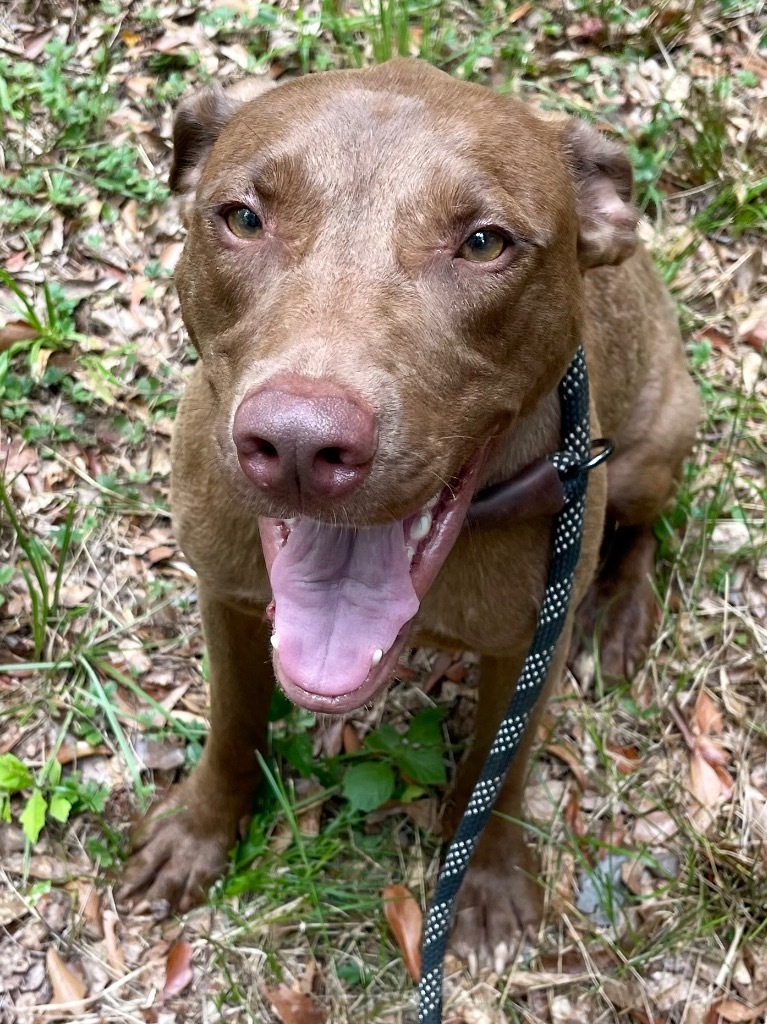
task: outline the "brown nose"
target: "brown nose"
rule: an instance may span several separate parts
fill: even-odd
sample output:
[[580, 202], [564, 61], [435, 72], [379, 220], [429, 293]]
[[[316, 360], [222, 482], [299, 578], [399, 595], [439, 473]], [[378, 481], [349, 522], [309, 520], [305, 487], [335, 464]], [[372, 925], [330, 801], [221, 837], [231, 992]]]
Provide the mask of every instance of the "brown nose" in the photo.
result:
[[303, 497], [340, 498], [359, 488], [368, 475], [377, 446], [377, 426], [375, 416], [336, 383], [293, 378], [288, 381], [266, 386], [245, 396], [235, 414], [232, 433], [240, 465], [247, 477], [260, 488], [279, 498], [292, 501]]

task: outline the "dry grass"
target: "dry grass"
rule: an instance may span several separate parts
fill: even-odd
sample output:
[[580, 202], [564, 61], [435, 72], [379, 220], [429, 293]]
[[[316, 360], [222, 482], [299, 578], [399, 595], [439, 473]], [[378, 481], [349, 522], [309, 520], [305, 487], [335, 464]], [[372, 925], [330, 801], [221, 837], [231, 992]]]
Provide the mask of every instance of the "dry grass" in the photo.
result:
[[[183, 236], [176, 208], [164, 200], [172, 101], [183, 88], [213, 76], [224, 81], [251, 69], [302, 71], [386, 57], [390, 38], [367, 7], [233, 2], [229, 10], [170, 2], [157, 11], [144, 4], [10, 4], [0, 14], [0, 99], [5, 126], [0, 294], [0, 402], [6, 509], [0, 539], [0, 753], [18, 756], [35, 779], [8, 803], [9, 822], [0, 826], [0, 1021], [39, 1021], [64, 981], [84, 1003], [52, 1013], [84, 1022], [276, 1020], [262, 986], [280, 981], [313, 994], [333, 1022], [414, 1022], [415, 994], [384, 922], [379, 891], [390, 882], [406, 883], [425, 906], [437, 868], [437, 843], [405, 813], [363, 819], [332, 795], [322, 797], [317, 835], [290, 829], [319, 800], [300, 778], [266, 801], [228, 879], [197, 913], [167, 923], [116, 914], [109, 883], [123, 848], [126, 821], [150, 793], [196, 761], [205, 730], [204, 660], [190, 572], [173, 540], [167, 511], [168, 441], [175, 402], [191, 359], [170, 277]], [[767, 831], [767, 530], [765, 526], [767, 280], [762, 265], [767, 217], [767, 71], [761, 4], [732, 2], [637, 5], [576, 0], [567, 4], [501, 4], [385, 5], [393, 36], [450, 70], [589, 115], [629, 143], [648, 220], [644, 228], [677, 297], [708, 415], [678, 506], [661, 529], [663, 557], [657, 581], [662, 622], [649, 663], [633, 683], [611, 688], [567, 677], [546, 721], [528, 799], [549, 902], [548, 926], [507, 973], [471, 979], [457, 961], [448, 963], [449, 1012], [469, 1024], [520, 1021], [571, 1024], [617, 1021], [705, 1024], [764, 1019], [767, 1002], [767, 878], [762, 847]], [[471, 665], [445, 664], [428, 699], [415, 685], [433, 669], [433, 658], [416, 651], [408, 678], [391, 693], [385, 716], [398, 723], [433, 701], [450, 709], [450, 739], [465, 741], [474, 705]], [[66, 826], [49, 817], [34, 845], [25, 841], [18, 817], [35, 788], [47, 803], [57, 794], [74, 804]], [[181, 941], [191, 944], [193, 979], [180, 995], [161, 1000], [169, 951]], [[40, 322], [21, 334], [9, 282], [33, 302]], [[381, 720], [379, 705], [357, 719], [360, 733]], [[46, 958], [53, 948], [66, 964], [63, 975]], [[299, 716], [290, 727], [304, 737], [309, 723]], [[74, 47], [61, 58], [55, 40]]]

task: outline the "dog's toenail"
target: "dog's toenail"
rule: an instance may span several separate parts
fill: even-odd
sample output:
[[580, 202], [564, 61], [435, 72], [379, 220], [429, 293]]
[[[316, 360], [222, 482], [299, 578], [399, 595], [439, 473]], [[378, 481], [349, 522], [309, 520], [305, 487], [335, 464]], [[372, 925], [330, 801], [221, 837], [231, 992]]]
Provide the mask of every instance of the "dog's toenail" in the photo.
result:
[[508, 957], [508, 948], [506, 943], [502, 942], [496, 945], [494, 953], [494, 968], [496, 973], [501, 974], [505, 969]]

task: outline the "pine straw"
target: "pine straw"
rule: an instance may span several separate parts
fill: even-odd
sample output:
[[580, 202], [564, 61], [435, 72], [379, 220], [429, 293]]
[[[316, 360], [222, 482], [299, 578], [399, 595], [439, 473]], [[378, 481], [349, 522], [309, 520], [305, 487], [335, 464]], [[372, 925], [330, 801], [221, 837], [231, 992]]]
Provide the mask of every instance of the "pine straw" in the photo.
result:
[[[505, 974], [471, 979], [457, 960], [447, 963], [448, 1011], [465, 1022], [696, 1022], [762, 1019], [767, 987], [765, 832], [767, 828], [765, 426], [763, 226], [696, 222], [712, 197], [732, 187], [736, 196], [765, 176], [765, 55], [759, 52], [755, 5], [661, 4], [638, 16], [614, 4], [444, 7], [442, 41], [433, 54], [449, 69], [590, 114], [628, 139], [641, 138], [649, 240], [673, 280], [707, 408], [707, 420], [676, 511], [662, 531], [664, 558], [658, 577], [659, 631], [649, 662], [630, 686], [606, 688], [588, 663], [566, 678], [547, 718], [528, 796], [532, 840], [542, 856], [548, 925]], [[60, 743], [82, 772], [110, 789], [104, 813], [76, 812], [66, 827], [50, 824], [27, 852], [17, 822], [1, 827], [0, 1020], [40, 1021], [54, 995], [44, 956], [51, 946], [86, 983], [87, 1000], [69, 1014], [84, 1022], [275, 1020], [261, 985], [279, 980], [312, 991], [332, 1022], [414, 1022], [414, 990], [386, 930], [378, 893], [389, 882], [403, 882], [426, 904], [438, 868], [437, 842], [402, 813], [332, 833], [333, 805], [326, 805], [320, 838], [296, 845], [273, 818], [258, 891], [226, 896], [179, 921], [118, 915], [115, 941], [103, 937], [113, 907], [110, 864], [130, 816], [146, 801], [148, 776], [165, 786], [199, 746], [205, 727], [204, 661], [191, 574], [173, 540], [167, 511], [168, 441], [174, 403], [191, 360], [169, 275], [183, 236], [175, 206], [102, 193], [84, 177], [78, 211], [37, 198], [40, 230], [30, 246], [19, 229], [5, 231], [0, 258], [26, 292], [53, 281], [78, 300], [75, 346], [44, 349], [33, 370], [54, 366], [81, 390], [46, 379], [7, 404], [2, 441], [6, 485], [27, 532], [53, 558], [44, 570], [52, 588], [67, 509], [74, 505], [74, 533], [61, 581], [59, 609], [35, 658], [53, 667], [34, 671], [30, 597], [18, 570], [8, 585], [0, 624], [1, 752], [13, 752], [36, 772]], [[170, 102], [152, 100], [175, 66], [185, 82], [239, 76], [250, 46], [272, 46], [271, 71], [299, 71], [299, 45], [312, 67], [349, 61], [351, 34], [299, 29], [295, 7], [270, 5], [275, 23], [241, 31], [231, 20], [254, 9], [239, 0], [219, 26], [199, 20], [211, 5], [164, 4], [159, 19], [141, 17], [141, 3], [113, 10], [56, 8], [11, 5], [1, 14], [4, 56], [29, 55], [40, 72], [49, 30], [78, 46], [72, 66], [81, 75], [95, 74], [97, 43], [111, 44], [105, 88], [120, 99], [100, 132], [137, 149], [146, 181], [164, 181], [169, 157]], [[475, 702], [471, 661], [423, 697], [416, 685], [434, 666], [433, 656], [416, 651], [410, 677], [392, 691], [384, 714], [397, 723], [433, 700], [451, 708], [450, 737], [460, 744], [468, 735]], [[20, 173], [12, 154], [43, 163], [51, 127], [43, 105], [31, 99], [25, 126], [8, 119], [7, 175]], [[182, 938], [193, 946], [193, 983], [179, 995], [161, 1000], [169, 949]], [[0, 564], [26, 564], [17, 535], [6, 527]], [[358, 717], [361, 732], [384, 715], [382, 704]], [[730, 93], [712, 96], [711, 85], [729, 70]], [[547, 8], [565, 29], [561, 38], [546, 32]], [[375, 32], [362, 35], [364, 60], [373, 58]], [[24, 350], [15, 356], [16, 373], [30, 373]], [[341, 26], [360, 12], [338, 5]], [[674, 153], [652, 162], [662, 144]], [[305, 26], [318, 11], [304, 4]]]

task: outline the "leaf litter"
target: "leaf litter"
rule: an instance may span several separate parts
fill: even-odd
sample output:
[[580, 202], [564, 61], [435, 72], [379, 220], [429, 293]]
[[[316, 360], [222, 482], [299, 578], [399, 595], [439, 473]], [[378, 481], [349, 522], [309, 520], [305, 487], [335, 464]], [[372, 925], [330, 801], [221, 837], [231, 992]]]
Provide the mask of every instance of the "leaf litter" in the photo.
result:
[[[117, 913], [107, 884], [117, 864], [103, 831], [123, 829], [143, 802], [135, 778], [171, 782], [197, 754], [207, 711], [192, 574], [173, 538], [168, 517], [168, 442], [175, 401], [192, 360], [171, 278], [184, 237], [178, 208], [164, 199], [173, 102], [184, 87], [265, 70], [272, 76], [343, 61], [345, 49], [322, 22], [320, 4], [122, 5], [117, 16], [96, 5], [11, 5], [0, 16], [0, 58], [28, 62], [38, 82], [59, 44], [74, 46], [66, 108], [93, 124], [73, 147], [55, 142], [60, 126], [31, 89], [23, 123], [3, 108], [6, 148], [2, 184], [16, 220], [3, 224], [0, 265], [43, 311], [46, 285], [55, 287], [54, 318], [27, 324], [4, 283], [0, 284], [0, 359], [11, 353], [19, 387], [5, 394], [0, 449], [5, 485], [35, 544], [49, 553], [41, 577], [52, 594], [61, 560], [57, 627], [44, 633], [34, 659], [34, 604], [19, 568], [1, 581], [0, 632], [0, 749], [18, 756], [38, 774], [53, 755], [67, 780], [78, 772], [102, 811], [77, 806], [66, 825], [46, 822], [30, 851], [17, 822], [25, 794], [11, 796], [12, 820], [1, 824], [0, 1020], [34, 1021], [40, 1007], [75, 1001], [81, 1021], [203, 1021], [223, 1005], [268, 1021], [414, 1021], [415, 913], [401, 938], [388, 939], [384, 922], [394, 903], [374, 896], [375, 913], [330, 915], [322, 930], [306, 923], [306, 898], [269, 904], [255, 892], [232, 895], [188, 916], [182, 940], [178, 924]], [[709, 414], [687, 490], [685, 521], [669, 520], [670, 552], [659, 576], [663, 621], [649, 664], [629, 688], [584, 693], [569, 677], [553, 707], [527, 796], [549, 901], [549, 927], [505, 975], [474, 980], [449, 959], [446, 996], [453, 1019], [484, 1024], [526, 1017], [543, 1022], [627, 1020], [665, 1024], [763, 1019], [767, 992], [767, 952], [759, 932], [765, 903], [767, 788], [765, 443], [765, 235], [744, 196], [765, 181], [767, 66], [757, 18], [746, 4], [442, 5], [449, 29], [438, 49], [446, 68], [592, 114], [604, 130], [629, 141], [648, 216], [646, 232], [677, 297]], [[386, 716], [399, 726], [425, 706], [415, 683], [451, 712], [446, 724], [457, 749], [466, 741], [476, 705], [473, 659], [416, 652]], [[372, 865], [362, 847], [352, 852], [380, 890], [398, 876], [431, 892], [438, 863], [424, 826], [436, 818], [429, 798], [370, 815], [370, 833], [391, 832], [397, 850], [390, 865]], [[317, 741], [316, 756], [354, 755], [383, 712], [379, 705]], [[103, 139], [136, 158], [137, 175], [83, 174], [75, 160]], [[41, 674], [23, 663], [75, 655], [91, 659], [97, 683], [66, 666]], [[322, 835], [326, 799], [318, 794], [297, 823], [304, 843]], [[16, 537], [1, 530], [0, 569], [25, 561]], [[600, 914], [578, 911], [578, 892], [591, 880]], [[324, 960], [321, 999], [305, 978], [315, 956]], [[67, 509], [75, 502], [72, 544], [62, 550]], [[375, 55], [371, 31], [361, 36], [363, 60]], [[364, 9], [344, 3], [338, 17], [364, 18]], [[63, 158], [72, 173], [54, 181], [53, 163]], [[429, 35], [413, 20], [412, 45], [423, 45]], [[81, 107], [88, 78], [104, 84]], [[107, 705], [119, 731], [101, 725]], [[731, 211], [714, 223], [717, 201]], [[164, 1004], [150, 1007], [171, 980]], [[297, 849], [292, 831], [282, 857]]]

